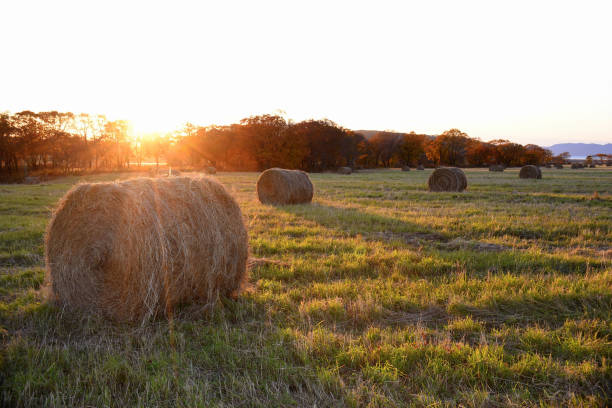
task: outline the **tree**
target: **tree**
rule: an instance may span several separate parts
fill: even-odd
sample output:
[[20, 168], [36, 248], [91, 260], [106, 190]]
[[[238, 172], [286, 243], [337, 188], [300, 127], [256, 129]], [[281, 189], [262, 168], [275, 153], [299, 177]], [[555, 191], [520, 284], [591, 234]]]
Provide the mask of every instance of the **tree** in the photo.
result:
[[517, 166], [521, 165], [524, 156], [525, 148], [519, 144], [505, 141], [505, 143], [498, 143], [496, 146], [496, 162], [502, 164], [506, 166]]
[[404, 140], [404, 134], [386, 131], [375, 133], [369, 141], [374, 153], [376, 167], [380, 163], [385, 167], [391, 167], [391, 159], [398, 154], [400, 146]]
[[433, 161], [436, 165], [449, 165], [453, 166], [465, 164], [465, 160], [467, 147], [470, 140], [469, 136], [457, 129], [450, 129], [435, 138], [433, 141], [428, 144], [426, 149], [428, 158]]
[[426, 139], [426, 135], [417, 134], [414, 132], [402, 135], [402, 139], [400, 142], [397, 155], [401, 164], [405, 164], [415, 166], [420, 162], [421, 158], [425, 152]]
[[123, 168], [124, 164], [129, 164], [130, 148], [127, 135], [128, 126], [128, 122], [124, 120], [117, 120], [115, 121], [110, 121], [105, 123], [105, 135], [114, 145], [114, 154], [117, 168]]
[[471, 139], [467, 146], [466, 155], [466, 159], [469, 164], [475, 166], [481, 166], [493, 164], [496, 164], [496, 148], [493, 144], [480, 141], [476, 139]]
[[153, 134], [145, 135], [143, 138], [143, 147], [144, 153], [154, 158], [156, 165], [156, 170], [160, 169], [159, 168], [160, 159], [164, 157], [170, 146], [170, 138], [166, 135], [162, 135], [159, 133], [155, 133]]
[[343, 141], [347, 134], [345, 130], [340, 127], [330, 120], [325, 119], [323, 120], [307, 120], [292, 125], [291, 130], [294, 140], [299, 141], [300, 145], [305, 147], [302, 152], [303, 156], [302, 162], [300, 168], [310, 171], [321, 171], [338, 167], [346, 164], [346, 157], [343, 156]]
[[602, 153], [601, 153], [594, 155], [597, 156], [599, 159], [599, 164], [604, 164], [604, 159], [608, 158], [609, 156], [609, 155]]
[[533, 144], [529, 144], [524, 147], [523, 159], [521, 163], [523, 165], [527, 164], [538, 165], [542, 165], [551, 161], [552, 159], [552, 152], [549, 150]]

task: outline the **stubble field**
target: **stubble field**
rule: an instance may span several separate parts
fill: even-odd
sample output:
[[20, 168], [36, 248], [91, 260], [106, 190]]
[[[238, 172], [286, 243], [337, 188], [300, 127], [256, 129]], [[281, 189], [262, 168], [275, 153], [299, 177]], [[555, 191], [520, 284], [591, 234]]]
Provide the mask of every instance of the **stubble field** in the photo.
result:
[[[263, 406], [535, 406], [606, 406], [612, 399], [612, 168], [573, 170], [543, 169], [543, 180], [520, 180], [517, 168], [494, 174], [482, 169], [466, 169], [469, 185], [465, 193], [427, 193], [425, 184], [431, 171], [380, 170], [349, 175], [311, 174], [316, 196], [311, 205], [275, 207], [260, 205], [255, 196], [256, 173], [221, 173], [215, 176], [238, 200], [248, 226], [252, 256], [261, 260], [252, 265], [249, 290], [237, 300], [225, 300], [209, 314], [180, 313], [171, 322], [159, 321], [142, 326], [114, 324], [97, 317], [79, 315], [46, 302], [39, 290], [44, 281], [43, 234], [54, 204], [79, 178], [65, 178], [41, 185], [0, 185], [0, 403], [7, 406]], [[87, 177], [91, 181], [130, 177], [134, 174], [109, 174]]]

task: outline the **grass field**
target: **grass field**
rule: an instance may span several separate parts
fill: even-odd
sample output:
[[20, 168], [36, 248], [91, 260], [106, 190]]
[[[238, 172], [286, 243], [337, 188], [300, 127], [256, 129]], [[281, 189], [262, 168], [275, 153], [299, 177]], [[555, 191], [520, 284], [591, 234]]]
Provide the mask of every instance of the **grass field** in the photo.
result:
[[[222, 173], [215, 176], [237, 197], [248, 225], [252, 256], [276, 260], [252, 268], [249, 291], [236, 301], [226, 300], [207, 316], [182, 315], [171, 322], [160, 321], [141, 327], [112, 324], [95, 317], [80, 316], [44, 302], [38, 291], [44, 278], [43, 233], [55, 202], [79, 179], [67, 178], [43, 185], [0, 185], [0, 387], [3, 406], [264, 406], [555, 406], [604, 406], [612, 404], [612, 169], [603, 169], [565, 170], [543, 169], [543, 180], [520, 180], [515, 169], [493, 174], [485, 170], [466, 170], [470, 186], [465, 193], [428, 193], [424, 187], [431, 170], [403, 172], [393, 169], [347, 175], [311, 174], [316, 191], [313, 205], [274, 207], [260, 205], [254, 196], [256, 173]], [[88, 180], [106, 180], [128, 175], [96, 175]]]

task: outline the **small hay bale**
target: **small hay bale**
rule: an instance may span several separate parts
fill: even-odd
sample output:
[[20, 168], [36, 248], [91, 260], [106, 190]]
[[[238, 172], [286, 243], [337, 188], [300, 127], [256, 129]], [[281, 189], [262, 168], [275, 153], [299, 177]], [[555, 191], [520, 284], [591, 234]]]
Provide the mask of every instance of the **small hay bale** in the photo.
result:
[[410, 171], [410, 167], [408, 166], [402, 166], [401, 171], [405, 171], [406, 172]]
[[352, 173], [352, 169], [349, 167], [339, 167], [337, 171], [338, 174], [349, 175]]
[[424, 169], [423, 165], [418, 165], [416, 169], [417, 170], [424, 170]]
[[503, 172], [505, 169], [506, 168], [502, 165], [493, 165], [489, 167], [489, 171], [492, 172]]
[[467, 179], [464, 172], [458, 168], [453, 168], [441, 167], [434, 170], [430, 176], [428, 182], [429, 191], [436, 192], [462, 192], [467, 186]]
[[50, 282], [54, 297], [62, 304], [74, 309], [96, 312], [117, 321], [142, 322], [162, 316], [171, 317], [176, 307], [183, 304], [193, 303], [204, 308], [212, 306], [220, 296], [236, 296], [240, 291], [247, 278], [248, 238], [241, 211], [236, 202], [220, 183], [206, 177], [174, 177], [170, 178], [136, 178], [120, 182], [83, 184], [76, 185], [61, 199], [48, 227], [45, 235], [46, 279]]
[[540, 169], [536, 166], [532, 165], [526, 165], [521, 168], [519, 173], [519, 177], [522, 179], [526, 179], [531, 178], [536, 179], [540, 179], [542, 178], [542, 174]]
[[204, 169], [204, 171], [205, 173], [211, 175], [216, 174], [216, 168], [211, 166], [209, 166]]
[[24, 178], [22, 183], [25, 184], [33, 185], [35, 184], [39, 184], [41, 181], [39, 177], [29, 176]]
[[308, 203], [312, 201], [314, 190], [313, 185], [307, 173], [299, 170], [289, 170], [277, 168], [272, 168], [264, 171], [258, 178], [256, 188], [258, 197], [261, 203], [265, 204], [280, 205]]

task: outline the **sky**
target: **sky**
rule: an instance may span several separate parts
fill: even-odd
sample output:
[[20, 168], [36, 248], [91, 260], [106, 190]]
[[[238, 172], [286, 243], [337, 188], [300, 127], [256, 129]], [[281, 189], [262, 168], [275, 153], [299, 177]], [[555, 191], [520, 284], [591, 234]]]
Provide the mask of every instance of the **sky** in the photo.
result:
[[280, 112], [293, 120], [328, 118], [347, 128], [387, 130], [437, 134], [454, 127], [483, 140], [501, 139], [544, 145], [566, 142], [612, 143], [612, 1], [602, 1], [316, 1], [93, 1], [19, 1], [5, 1], [2, 6], [0, 77], [0, 111], [52, 110], [106, 114], [111, 119], [130, 119], [135, 132], [172, 131], [188, 121], [197, 125], [231, 124], [251, 115]]

